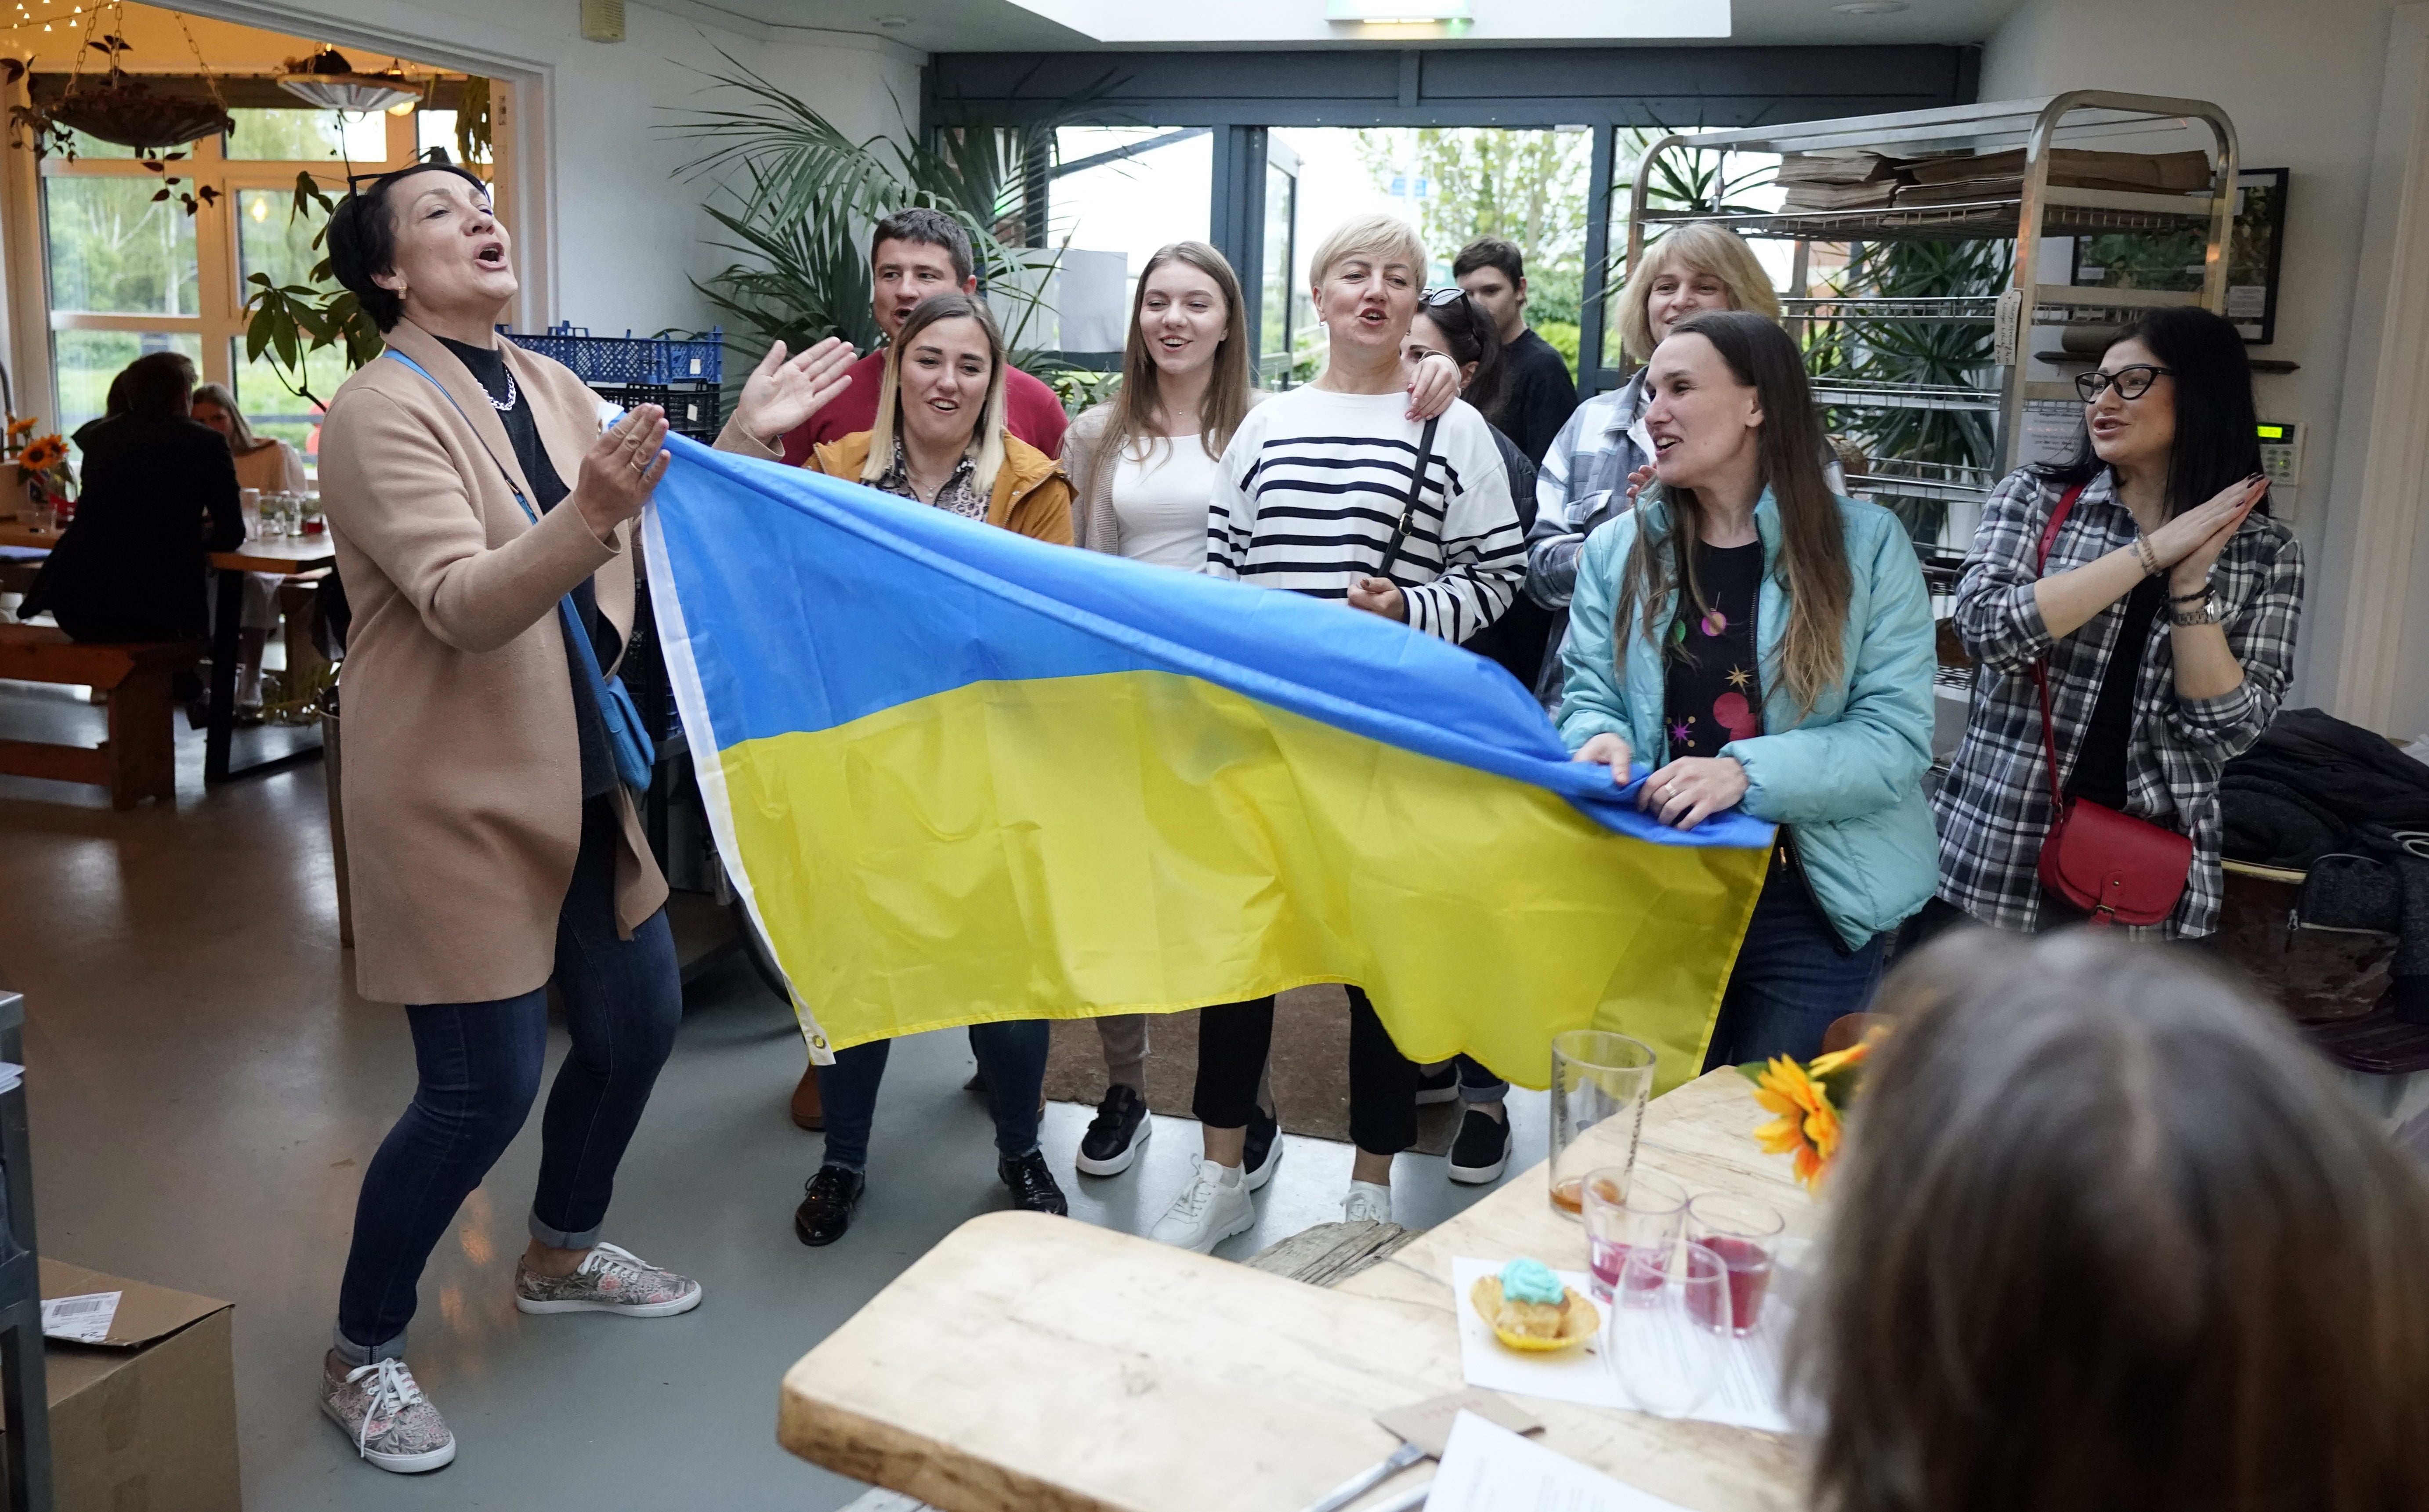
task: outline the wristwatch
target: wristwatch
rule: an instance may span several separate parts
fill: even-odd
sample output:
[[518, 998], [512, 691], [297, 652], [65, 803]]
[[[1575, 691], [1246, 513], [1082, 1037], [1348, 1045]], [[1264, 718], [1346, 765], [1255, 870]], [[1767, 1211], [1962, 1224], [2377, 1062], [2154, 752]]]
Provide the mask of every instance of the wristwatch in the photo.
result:
[[2211, 600], [2204, 598], [2199, 603], [2181, 611], [2172, 611], [2169, 616], [2170, 624], [2179, 628], [2190, 628], [2222, 623], [2223, 618]]

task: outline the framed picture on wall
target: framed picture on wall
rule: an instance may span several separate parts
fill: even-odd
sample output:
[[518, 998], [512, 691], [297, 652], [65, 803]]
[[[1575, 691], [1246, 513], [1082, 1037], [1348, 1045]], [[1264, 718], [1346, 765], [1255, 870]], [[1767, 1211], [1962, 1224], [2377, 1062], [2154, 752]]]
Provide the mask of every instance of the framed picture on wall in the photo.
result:
[[[2239, 170], [2234, 228], [2230, 244], [2226, 313], [2250, 345], [2269, 345], [2274, 338], [2289, 170], [2281, 168]], [[2120, 233], [2075, 238], [2073, 284], [2087, 287], [2192, 290], [2201, 288], [2206, 238], [2198, 228], [2167, 234]]]

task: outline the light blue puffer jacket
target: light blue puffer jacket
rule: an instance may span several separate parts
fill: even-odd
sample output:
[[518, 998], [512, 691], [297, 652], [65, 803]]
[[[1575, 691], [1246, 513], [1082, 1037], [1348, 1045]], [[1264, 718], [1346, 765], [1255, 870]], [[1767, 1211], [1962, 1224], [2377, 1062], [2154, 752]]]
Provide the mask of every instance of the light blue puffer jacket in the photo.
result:
[[[1763, 672], [1765, 734], [1730, 743], [1722, 751], [1744, 766], [1749, 785], [1741, 807], [1752, 817], [1789, 827], [1818, 903], [1842, 936], [1855, 948], [1917, 912], [1937, 885], [1937, 838], [1921, 781], [1930, 762], [1935, 638], [1928, 595], [1906, 530], [1890, 511], [1840, 498], [1852, 580], [1842, 682], [1826, 689], [1809, 713], [1801, 713], [1777, 669], [1778, 649], [1789, 619], [1789, 600], [1778, 567], [1780, 522], [1777, 505], [1767, 488], [1754, 512], [1766, 568], [1758, 600], [1756, 633]], [[1644, 515], [1657, 530], [1668, 528], [1667, 508], [1658, 501], [1597, 528], [1581, 551], [1563, 660], [1567, 682], [1556, 723], [1572, 751], [1606, 731], [1626, 739], [1638, 763], [1663, 764], [1665, 681], [1661, 656], [1630, 616], [1623, 682], [1614, 651], [1612, 616], [1624, 566]], [[1675, 613], [1675, 597], [1658, 621], [1666, 625]]]

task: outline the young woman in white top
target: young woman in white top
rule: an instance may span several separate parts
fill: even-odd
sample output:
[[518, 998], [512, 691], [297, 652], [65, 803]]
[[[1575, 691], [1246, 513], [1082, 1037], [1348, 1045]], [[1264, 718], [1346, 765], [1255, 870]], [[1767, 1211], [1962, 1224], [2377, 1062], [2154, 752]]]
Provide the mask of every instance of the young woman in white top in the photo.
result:
[[[1066, 434], [1061, 461], [1073, 481], [1076, 538], [1090, 550], [1193, 572], [1206, 562], [1208, 507], [1217, 481], [1217, 461], [1248, 411], [1267, 396], [1253, 387], [1243, 295], [1234, 271], [1219, 251], [1201, 240], [1168, 243], [1150, 256], [1137, 283], [1120, 386], [1115, 398], [1082, 414]], [[1151, 1131], [1144, 1092], [1147, 1014], [1116, 1014], [1099, 1019], [1109, 1085], [1074, 1162], [1082, 1175], [1110, 1175], [1128, 1170]], [[1446, 357], [1413, 368], [1407, 384], [1412, 419], [1441, 414], [1458, 395], [1460, 375]], [[1269, 1090], [1263, 1085], [1244, 1138], [1248, 1182], [1253, 1190], [1270, 1176], [1278, 1134]]]
[[[309, 486], [300, 454], [286, 440], [256, 436], [226, 386], [207, 384], [195, 388], [191, 403], [191, 418], [227, 437], [240, 486], [268, 493], [305, 493]], [[278, 575], [255, 573], [246, 576], [240, 633], [237, 703], [240, 709], [257, 709], [261, 701], [261, 663], [268, 636], [279, 622], [278, 592], [282, 580]]]

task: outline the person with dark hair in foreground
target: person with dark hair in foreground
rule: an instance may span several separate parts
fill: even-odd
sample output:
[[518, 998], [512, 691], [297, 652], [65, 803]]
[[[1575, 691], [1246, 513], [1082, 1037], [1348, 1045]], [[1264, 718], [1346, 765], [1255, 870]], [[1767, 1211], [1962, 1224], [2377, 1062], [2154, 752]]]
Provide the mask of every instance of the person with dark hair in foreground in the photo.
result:
[[1848, 1122], [1848, 1144], [1830, 1183], [1832, 1216], [1789, 1354], [1793, 1398], [1819, 1418], [1811, 1504], [1824, 1512], [2383, 1512], [2421, 1504], [2429, 1477], [2429, 1187], [2275, 1010], [2185, 959], [2074, 930], [2029, 943], [1965, 927], [1901, 965], [1883, 987], [1878, 1009], [1894, 1018]]
[[1532, 464], [1538, 464], [1579, 403], [1576, 384], [1562, 354], [1526, 323], [1528, 283], [1521, 248], [1498, 238], [1482, 238], [1465, 246], [1453, 262], [1454, 282], [1472, 297], [1496, 328], [1505, 371], [1497, 392], [1471, 400], [1489, 421], [1509, 436]]
[[[940, 293], [977, 293], [977, 271], [967, 232], [948, 214], [932, 208], [913, 206], [884, 218], [871, 232], [872, 315], [890, 344], [909, 315], [925, 299]], [[885, 350], [880, 346], [844, 370], [847, 386], [835, 400], [782, 437], [782, 455], [786, 464], [806, 465], [813, 448], [876, 428]], [[1016, 368], [1006, 370], [1004, 394], [1006, 428], [1017, 438], [1050, 458], [1059, 456], [1067, 419], [1062, 402], [1047, 385]]]
[[2173, 912], [2145, 931], [2174, 940], [2214, 933], [2222, 897], [2219, 786], [2225, 762], [2252, 746], [2275, 715], [2290, 680], [2304, 590], [2304, 552], [2292, 530], [2267, 515], [2248, 361], [2241, 337], [2225, 318], [2190, 306], [2153, 310], [2119, 334], [2095, 370], [2077, 378], [2086, 421], [2077, 455], [2067, 464], [2019, 468], [1987, 501], [1958, 588], [1953, 622], [1980, 670], [1963, 739], [1934, 801], [1940, 836], [1939, 890], [1917, 928], [1926, 931], [1965, 916], [2018, 932], [2084, 917], [2041, 888], [2038, 861], [2055, 818], [2035, 664], [2046, 662], [2047, 701], [2062, 793], [2190, 838], [2192, 860]]
[[244, 539], [236, 468], [224, 439], [190, 417], [196, 372], [190, 359], [174, 351], [137, 357], [110, 385], [112, 413], [78, 430], [77, 442], [84, 450], [84, 488], [76, 514], [38, 574], [18, 613], [25, 618], [48, 611], [70, 636], [80, 641], [201, 640], [207, 633], [207, 552], [231, 551]]

